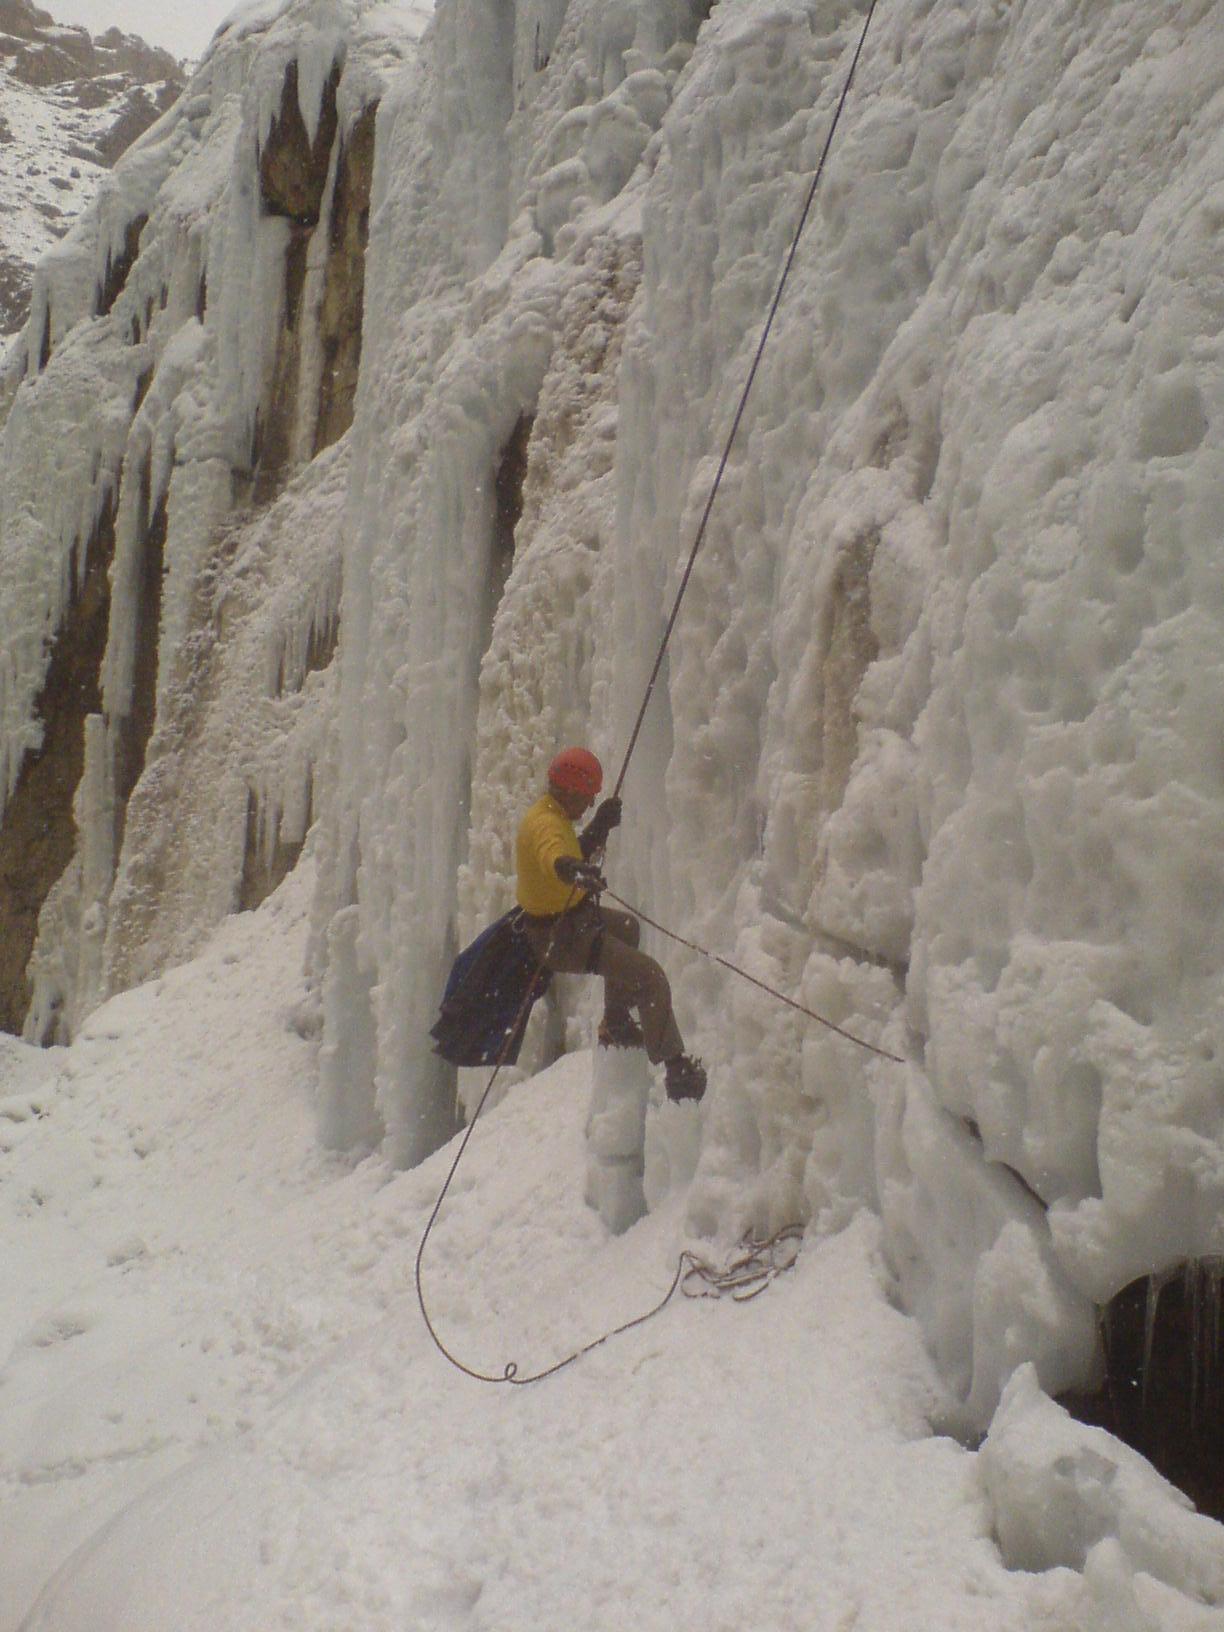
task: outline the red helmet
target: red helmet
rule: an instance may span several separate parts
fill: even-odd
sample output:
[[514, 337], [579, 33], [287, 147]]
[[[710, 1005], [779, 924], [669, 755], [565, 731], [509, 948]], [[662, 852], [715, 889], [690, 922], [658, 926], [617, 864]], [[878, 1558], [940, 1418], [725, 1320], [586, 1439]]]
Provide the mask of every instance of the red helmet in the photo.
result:
[[593, 753], [583, 747], [569, 747], [558, 753], [551, 762], [548, 771], [548, 780], [551, 785], [566, 791], [580, 794], [593, 799], [602, 788], [603, 776], [601, 764]]

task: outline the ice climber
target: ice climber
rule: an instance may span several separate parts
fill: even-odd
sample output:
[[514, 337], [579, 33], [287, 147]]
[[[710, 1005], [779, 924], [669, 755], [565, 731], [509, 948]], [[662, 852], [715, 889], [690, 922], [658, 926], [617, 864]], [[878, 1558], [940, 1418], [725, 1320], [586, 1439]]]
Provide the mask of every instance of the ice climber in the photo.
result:
[[632, 915], [601, 906], [597, 896], [606, 886], [597, 862], [610, 833], [621, 821], [621, 800], [605, 798], [580, 836], [573, 825], [589, 808], [602, 787], [603, 770], [595, 755], [583, 747], [567, 747], [549, 765], [547, 791], [528, 809], [519, 826], [516, 845], [517, 901], [523, 912], [526, 937], [536, 955], [550, 972], [599, 974], [604, 980], [604, 1012], [598, 1033], [601, 1046], [644, 1047], [651, 1063], [664, 1063], [666, 1093], [671, 1100], [700, 1100], [706, 1088], [706, 1073], [699, 1059], [687, 1055], [673, 1013], [670, 987], [663, 969], [638, 947], [641, 926]]

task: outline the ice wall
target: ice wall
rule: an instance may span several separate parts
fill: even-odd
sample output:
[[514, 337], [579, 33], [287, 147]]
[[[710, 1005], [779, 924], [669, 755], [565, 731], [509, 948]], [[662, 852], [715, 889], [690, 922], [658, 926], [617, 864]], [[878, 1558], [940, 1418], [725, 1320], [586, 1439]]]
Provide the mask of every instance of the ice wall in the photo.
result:
[[[1219, 759], [1209, 725], [1219, 699], [1222, 289], [1218, 276], [1224, 40], [1208, 0], [1164, 7], [1056, 2], [1039, 8], [920, 4], [881, 10], [629, 778], [610, 866], [624, 894], [841, 1023], [906, 1055], [904, 1068], [877, 1061], [669, 947], [684, 1027], [714, 1068], [689, 1216], [710, 1231], [880, 1208], [898, 1277], [974, 1424], [987, 1422], [1007, 1375], [1029, 1359], [1050, 1391], [1087, 1381], [1096, 1361], [1096, 1306], [1138, 1272], [1219, 1247]], [[324, 991], [327, 1125], [381, 1126], [397, 1159], [412, 1161], [454, 1125], [454, 1086], [427, 1053], [425, 1031], [452, 948], [509, 899], [512, 822], [560, 741], [588, 737], [615, 769], [864, 11], [848, 4], [493, 4], [442, 0], [422, 71], [383, 104], [371, 247], [370, 315], [384, 341], [363, 369], [354, 431], [335, 807], [326, 813], [316, 939]], [[499, 493], [525, 436], [525, 467], [508, 563]], [[543, 1050], [582, 1009], [571, 992]]]
[[[633, 201], [622, 219], [619, 197], [658, 127], [699, 17], [683, 5], [665, 23], [644, 7], [640, 26], [653, 44], [627, 79], [622, 58], [638, 28], [632, 8], [471, 3], [439, 6], [423, 73], [384, 100], [370, 244], [369, 320], [392, 341], [370, 354], [359, 389], [345, 574], [337, 811], [326, 820], [318, 931], [325, 1015], [335, 1011], [332, 992], [364, 993], [362, 1024], [347, 1023], [324, 1048], [325, 1137], [347, 1096], [366, 1091], [396, 1160], [418, 1160], [455, 1125], [454, 1075], [431, 1055], [428, 1032], [450, 956], [484, 914], [507, 899], [512, 821], [558, 741], [589, 729], [597, 626], [611, 610], [615, 592], [601, 581], [601, 553], [611, 537], [619, 349], [641, 259]], [[526, 435], [527, 463], [518, 483], [516, 444]], [[363, 1084], [359, 1062], [376, 1060], [376, 1081]], [[522, 514], [507, 539], [506, 504]]]
[[[106, 179], [93, 207], [38, 269], [31, 320], [5, 360], [0, 451], [0, 866], [5, 882], [0, 1022], [40, 1040], [66, 1037], [98, 999], [185, 956], [220, 916], [263, 895], [300, 850], [317, 798], [339, 610], [339, 519], [347, 478], [346, 447], [361, 341], [362, 287], [376, 103], [389, 72], [411, 56], [427, 7], [386, 9], [348, 0], [303, 0], [292, 8], [253, 9], [222, 28], [183, 98]], [[61, 679], [63, 652], [77, 652], [77, 679]], [[40, 820], [56, 837], [39, 847]]]

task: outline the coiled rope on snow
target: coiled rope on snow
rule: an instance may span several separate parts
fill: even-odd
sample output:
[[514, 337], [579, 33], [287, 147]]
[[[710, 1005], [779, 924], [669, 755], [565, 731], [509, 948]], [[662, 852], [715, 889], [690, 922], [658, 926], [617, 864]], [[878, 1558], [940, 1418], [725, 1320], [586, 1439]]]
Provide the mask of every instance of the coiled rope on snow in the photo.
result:
[[[430, 1337], [442, 1355], [461, 1372], [477, 1381], [523, 1385], [553, 1376], [611, 1339], [648, 1321], [665, 1308], [679, 1288], [687, 1295], [718, 1295], [727, 1290], [737, 1302], [756, 1295], [795, 1261], [803, 1226], [791, 1224], [764, 1241], [746, 1237], [739, 1258], [719, 1270], [687, 1249], [681, 1252], [671, 1286], [656, 1305], [579, 1348], [552, 1366], [524, 1375], [515, 1361], [507, 1362], [500, 1373], [487, 1373], [468, 1366], [448, 1349], [432, 1324], [423, 1291], [422, 1264], [427, 1244], [460, 1162], [532, 1000], [533, 979], [457, 1150], [423, 1232], [416, 1255], [414, 1275], [419, 1308]], [[821, 180], [879, 1], [870, 0], [863, 25], [753, 358], [644, 692], [613, 791], [619, 797], [638, 740], [723, 478]], [[640, 915], [656, 929], [721, 965], [859, 1046], [898, 1064], [901, 1058], [850, 1034], [734, 965]], [[544, 969], [552, 942], [538, 962], [536, 976]], [[710, 1290], [692, 1292], [693, 1284]]]

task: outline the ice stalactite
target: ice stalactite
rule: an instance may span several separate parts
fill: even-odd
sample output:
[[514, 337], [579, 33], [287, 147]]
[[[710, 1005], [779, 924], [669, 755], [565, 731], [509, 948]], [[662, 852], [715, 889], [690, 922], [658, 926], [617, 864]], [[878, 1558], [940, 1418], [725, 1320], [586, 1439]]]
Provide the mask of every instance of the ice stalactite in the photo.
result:
[[42, 372], [47, 366], [50, 360], [51, 350], [51, 315], [50, 304], [48, 300], [42, 313], [38, 332], [39, 336], [37, 346], [32, 354], [37, 356], [37, 361], [35, 365], [37, 372]]
[[142, 773], [155, 720], [158, 685], [159, 649], [167, 527], [167, 495], [163, 491], [153, 502], [150, 466], [146, 463], [140, 468], [136, 524], [135, 592], [130, 598], [135, 621], [130, 643], [131, 667], [120, 690], [126, 705], [108, 720], [112, 742], [116, 824], [114, 847], [116, 857], [122, 847], [128, 801]]
[[[79, 577], [73, 572], [73, 591], [52, 650], [35, 713], [41, 722], [41, 742], [24, 756], [15, 787], [0, 822], [0, 1029], [21, 1033], [33, 995], [26, 971], [46, 899], [72, 862], [76, 843], [73, 801], [84, 767], [86, 723], [101, 707], [101, 673], [111, 599], [109, 575], [114, 551], [114, 503], [108, 496], [88, 543], [74, 554], [84, 564]], [[39, 1033], [50, 1041], [55, 1037], [55, 1015], [48, 1015]]]
[[385, 1125], [376, 1103], [377, 1066], [372, 1022], [374, 995], [368, 961], [361, 957], [358, 945], [360, 912], [352, 903], [333, 914], [327, 925], [326, 975], [322, 987], [322, 1028], [324, 1039], [320, 1052], [320, 1082], [317, 1110], [319, 1137], [325, 1148], [349, 1152], [375, 1146], [385, 1135]]
[[528, 453], [534, 422], [534, 414], [525, 413], [520, 415], [499, 457], [494, 478], [495, 507], [491, 555], [489, 637], [492, 632], [493, 616], [500, 601], [514, 560], [516, 532], [523, 510], [523, 489], [528, 461]]
[[255, 445], [253, 503], [267, 503], [296, 461], [295, 430], [298, 415], [303, 336], [306, 319], [304, 297], [311, 248], [333, 172], [333, 152], [337, 131], [337, 93], [342, 65], [335, 61], [322, 85], [311, 132], [300, 108], [298, 63], [295, 59], [286, 67], [279, 111], [263, 139], [259, 156], [260, 195], [265, 213], [287, 221], [282, 315], [269, 382], [259, 412]]
[[598, 1047], [594, 1053], [591, 1102], [585, 1130], [586, 1156], [585, 1201], [596, 1211], [611, 1234], [622, 1234], [645, 1215], [647, 1208], [644, 1187], [646, 1124], [651, 1077], [645, 1054], [639, 1050]]
[[287, 807], [260, 798], [253, 790], [248, 793], [242, 871], [237, 900], [238, 910], [251, 911], [265, 900], [290, 873], [300, 857], [306, 834], [313, 818], [313, 782], [308, 773], [296, 799]]
[[[291, 480], [280, 497], [259, 516], [236, 518], [207, 540], [207, 566], [196, 583], [190, 634], [163, 680], [155, 760], [133, 797], [125, 853], [112, 898], [106, 969], [109, 983], [128, 984], [196, 944], [201, 923], [263, 900], [300, 854], [320, 793], [330, 786], [322, 766], [328, 717], [334, 693], [340, 522], [348, 465], [343, 443]], [[164, 814], [168, 799], [184, 820], [167, 824]]]
[[97, 315], [109, 314], [126, 283], [129, 274], [138, 254], [141, 235], [148, 221], [147, 213], [142, 211], [131, 218], [125, 225], [122, 250], [115, 256], [107, 249], [105, 271], [97, 295]]
[[142, 776], [156, 717], [167, 532], [166, 491], [155, 487], [153, 448], [139, 435], [129, 449], [114, 514], [103, 654], [99, 654], [100, 697], [83, 733], [79, 783], [74, 796], [73, 867], [66, 871], [45, 904], [28, 969], [34, 997], [25, 1027], [26, 1035], [43, 1043], [71, 1036], [82, 1005], [100, 973], [98, 953], [107, 916], [102, 905], [109, 895], [124, 840], [130, 799]]
[[277, 630], [268, 650], [268, 695], [280, 697], [300, 692], [309, 675], [327, 669], [336, 653], [339, 635], [338, 570], [316, 588], [316, 595], [297, 609], [297, 614], [287, 626]]
[[336, 157], [336, 172], [328, 228], [328, 247], [318, 323], [319, 339], [317, 413], [312, 452], [318, 453], [336, 441], [352, 423], [363, 336], [365, 259], [368, 234], [378, 103], [368, 103], [343, 138]]

